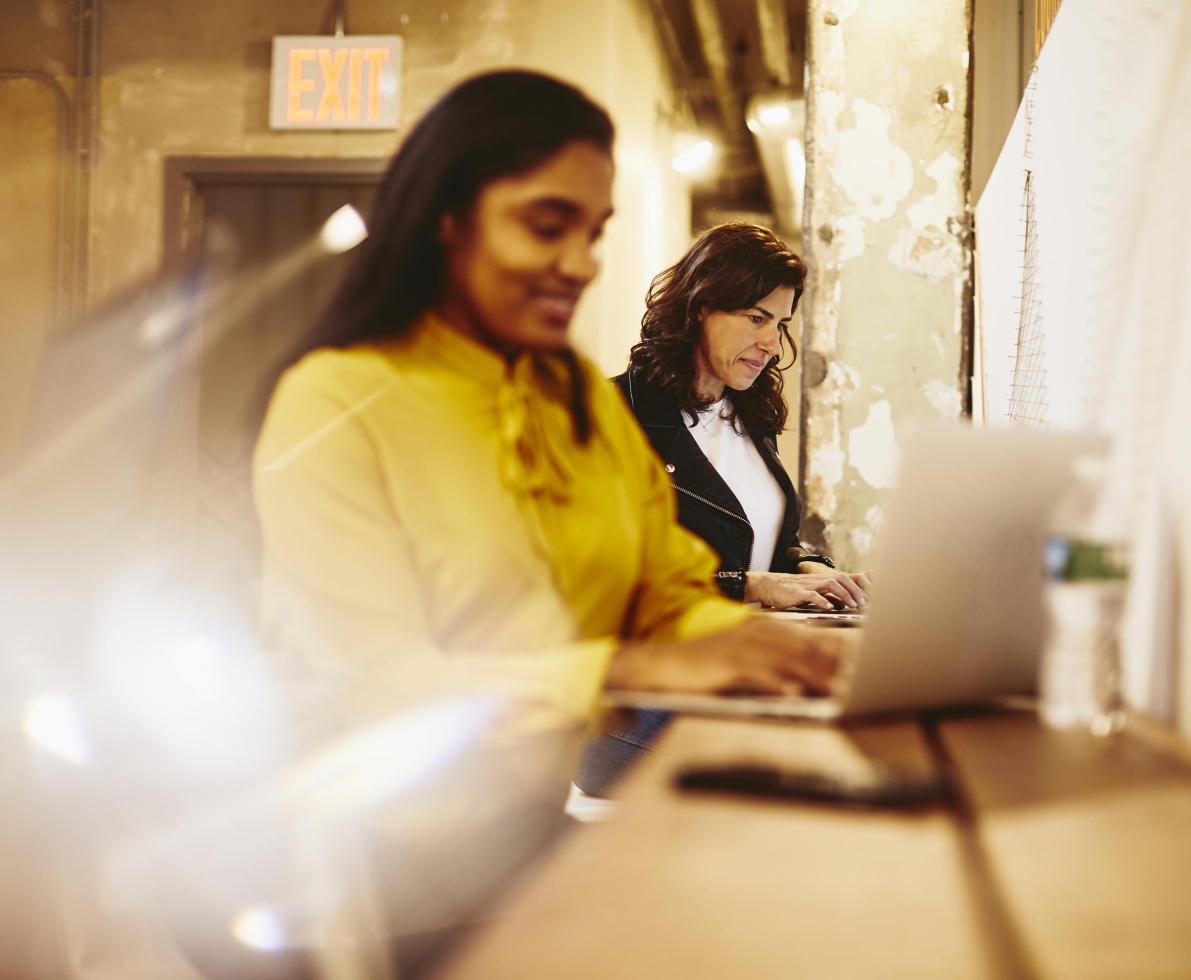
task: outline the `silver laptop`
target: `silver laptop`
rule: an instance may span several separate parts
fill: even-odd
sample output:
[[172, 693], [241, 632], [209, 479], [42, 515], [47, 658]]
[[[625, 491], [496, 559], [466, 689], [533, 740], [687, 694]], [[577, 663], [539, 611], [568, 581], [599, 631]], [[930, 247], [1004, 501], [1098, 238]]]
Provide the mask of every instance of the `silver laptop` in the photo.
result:
[[889, 502], [876, 564], [874, 595], [865, 619], [859, 650], [843, 680], [843, 694], [831, 698], [692, 695], [607, 691], [607, 701], [619, 706], [718, 714], [832, 719], [979, 702], [1034, 690], [1044, 628], [1043, 557], [1051, 512], [1071, 479], [1076, 459], [1105, 452], [1107, 442], [1100, 436], [934, 425], [917, 428], [905, 442], [900, 480]]

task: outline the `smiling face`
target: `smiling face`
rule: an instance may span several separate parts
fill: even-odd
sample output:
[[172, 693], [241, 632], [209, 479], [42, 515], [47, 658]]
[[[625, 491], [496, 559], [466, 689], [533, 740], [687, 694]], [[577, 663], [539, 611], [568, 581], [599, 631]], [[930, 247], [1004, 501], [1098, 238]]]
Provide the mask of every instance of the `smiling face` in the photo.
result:
[[447, 289], [438, 310], [449, 323], [505, 354], [524, 349], [557, 350], [568, 347], [568, 331], [579, 297], [598, 272], [597, 246], [611, 212], [613, 165], [609, 155], [593, 144], [574, 141], [532, 171], [498, 179], [484, 186], [465, 221], [445, 216], [439, 231], [447, 252]]
[[695, 390], [700, 396], [715, 399], [722, 397], [725, 388], [741, 391], [748, 389], [772, 360], [781, 354], [781, 329], [789, 324], [792, 315], [796, 292], [793, 286], [779, 286], [752, 306], [734, 311], [706, 310], [700, 311], [701, 333], [695, 352]]

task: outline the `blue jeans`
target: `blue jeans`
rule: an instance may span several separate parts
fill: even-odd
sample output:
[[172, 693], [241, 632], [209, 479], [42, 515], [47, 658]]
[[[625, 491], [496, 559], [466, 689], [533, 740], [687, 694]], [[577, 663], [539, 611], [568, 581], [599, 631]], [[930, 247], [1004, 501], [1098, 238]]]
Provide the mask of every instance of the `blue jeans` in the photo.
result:
[[632, 717], [595, 738], [586, 746], [574, 780], [575, 784], [585, 793], [599, 797], [606, 796], [620, 777], [641, 757], [673, 717], [670, 712], [655, 710], [640, 710], [632, 713]]

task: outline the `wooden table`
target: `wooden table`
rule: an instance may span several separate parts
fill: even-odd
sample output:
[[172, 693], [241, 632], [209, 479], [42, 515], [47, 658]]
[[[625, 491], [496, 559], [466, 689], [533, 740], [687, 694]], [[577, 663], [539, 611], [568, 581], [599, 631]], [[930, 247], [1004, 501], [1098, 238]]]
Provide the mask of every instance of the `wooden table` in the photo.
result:
[[[1110, 740], [1045, 730], [1026, 711], [846, 728], [692, 718], [680, 718], [623, 786], [623, 810], [607, 824], [575, 828], [503, 905], [500, 914], [440, 969], [443, 980], [788, 978], [1191, 977], [1191, 759], [1175, 742], [1140, 724]], [[764, 760], [833, 772], [865, 771], [874, 761], [927, 771], [941, 760], [950, 767], [961, 792], [958, 804], [914, 813], [860, 812], [800, 803], [677, 793], [672, 774], [690, 762]]]

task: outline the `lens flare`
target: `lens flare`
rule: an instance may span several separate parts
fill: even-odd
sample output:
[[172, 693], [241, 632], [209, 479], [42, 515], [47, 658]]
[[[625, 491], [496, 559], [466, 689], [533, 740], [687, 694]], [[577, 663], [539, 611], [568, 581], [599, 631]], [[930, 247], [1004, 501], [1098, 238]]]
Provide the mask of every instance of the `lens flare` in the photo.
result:
[[236, 939], [250, 948], [264, 952], [278, 952], [286, 947], [286, 934], [283, 922], [279, 914], [272, 909], [265, 906], [252, 906], [241, 911], [232, 922], [231, 931]]
[[355, 247], [367, 237], [367, 230], [362, 217], [352, 205], [348, 204], [343, 206], [330, 215], [322, 227], [319, 238], [321, 246], [331, 254], [343, 253]]
[[70, 702], [61, 694], [48, 692], [37, 695], [30, 699], [24, 711], [22, 723], [23, 730], [28, 737], [52, 753], [76, 765], [83, 766], [91, 759], [91, 750], [84, 736], [76, 714]]

